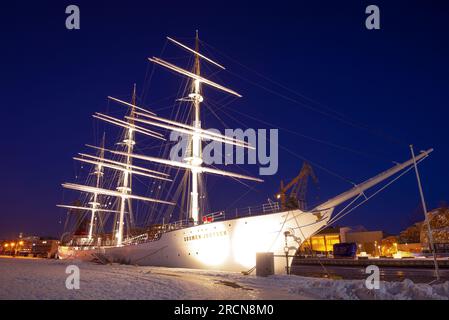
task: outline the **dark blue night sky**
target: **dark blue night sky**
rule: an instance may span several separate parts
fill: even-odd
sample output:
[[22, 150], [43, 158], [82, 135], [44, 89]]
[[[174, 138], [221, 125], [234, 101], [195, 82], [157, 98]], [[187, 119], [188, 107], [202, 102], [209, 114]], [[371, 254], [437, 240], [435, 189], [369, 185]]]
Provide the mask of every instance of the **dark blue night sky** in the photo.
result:
[[[357, 183], [391, 166], [393, 161], [407, 160], [410, 156], [408, 146], [411, 142], [420, 150], [434, 147], [436, 152], [420, 166], [429, 209], [449, 200], [448, 130], [449, 72], [449, 5], [447, 1], [311, 1], [269, 2], [135, 1], [124, 2], [98, 1], [42, 1], [2, 5], [1, 14], [0, 86], [3, 121], [0, 127], [2, 138], [0, 216], [0, 239], [20, 233], [59, 236], [65, 213], [54, 206], [63, 200], [62, 182], [73, 181], [78, 169], [72, 158], [77, 152], [86, 151], [84, 144], [96, 142], [98, 126], [91, 116], [94, 112], [111, 110], [107, 95], [129, 99], [132, 84], [136, 82], [140, 93], [146, 92], [139, 102], [154, 109], [162, 108], [160, 115], [168, 117], [163, 108], [173, 103], [174, 98], [157, 103], [161, 98], [177, 92], [181, 79], [158, 68], [150, 86], [144, 81], [153, 67], [146, 58], [159, 55], [175, 63], [182, 63], [181, 53], [165, 43], [167, 34], [192, 45], [195, 30], [199, 29], [201, 39], [210, 46], [204, 50], [229, 69], [211, 77], [244, 95], [217, 113], [231, 127], [242, 126], [236, 119], [253, 128], [281, 127], [279, 170], [277, 175], [265, 178], [265, 184], [251, 185], [256, 189], [236, 201], [248, 188], [228, 180], [210, 178], [209, 200], [214, 210], [262, 203], [277, 191], [279, 180], [294, 177], [302, 165], [301, 156]], [[394, 234], [423, 217], [418, 213], [419, 199], [415, 177], [412, 172], [338, 224], [363, 225], [369, 229], [380, 229]], [[346, 182], [315, 166], [321, 189], [311, 194], [324, 200], [352, 186]], [[381, 13], [381, 30], [368, 31], [365, 27], [365, 7], [370, 4], [379, 5]], [[65, 7], [75, 3], [81, 8], [81, 31], [65, 29]], [[207, 127], [221, 127], [209, 113], [205, 118]], [[205, 93], [219, 101], [225, 96], [207, 89]], [[243, 168], [253, 175], [257, 172], [253, 165]], [[203, 70], [212, 74], [213, 67]]]

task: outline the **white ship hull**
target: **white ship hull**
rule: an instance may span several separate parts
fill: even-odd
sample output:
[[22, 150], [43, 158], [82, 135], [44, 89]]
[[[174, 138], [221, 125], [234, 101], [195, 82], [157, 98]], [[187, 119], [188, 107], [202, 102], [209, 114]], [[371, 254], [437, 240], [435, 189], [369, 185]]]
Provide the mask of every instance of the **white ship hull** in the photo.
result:
[[[290, 255], [294, 254], [301, 243], [327, 224], [334, 209], [329, 210], [321, 212], [321, 216], [308, 212], [297, 210], [214, 222], [167, 232], [162, 235], [159, 240], [119, 247], [109, 247], [89, 248], [85, 251], [79, 247], [67, 247], [61, 246], [59, 250], [59, 259], [74, 259], [91, 260], [94, 253], [100, 253], [104, 255], [110, 260], [145, 266], [157, 266], [234, 271], [239, 272], [248, 270], [254, 267], [256, 263], [256, 252], [272, 252], [275, 256], [275, 273], [285, 272], [286, 263], [285, 252], [285, 244], [286, 238]], [[284, 232], [289, 231], [292, 236], [285, 237]], [[289, 258], [289, 267], [293, 258]]]

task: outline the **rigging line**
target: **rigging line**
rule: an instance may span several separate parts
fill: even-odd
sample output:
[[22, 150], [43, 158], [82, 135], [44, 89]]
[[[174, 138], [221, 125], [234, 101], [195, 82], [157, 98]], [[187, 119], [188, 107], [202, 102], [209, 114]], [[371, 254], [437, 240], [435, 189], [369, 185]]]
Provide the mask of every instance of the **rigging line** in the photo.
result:
[[[246, 184], [239, 180], [234, 178], [235, 180], [244, 185], [250, 189], [254, 191], [260, 192], [259, 191], [254, 188]], [[234, 165], [236, 166], [248, 174], [250, 174], [250, 172], [241, 166], [240, 166], [237, 164]], [[222, 152], [222, 150], [218, 150], [219, 153], [222, 158], [225, 158], [225, 156]], [[220, 122], [221, 121], [224, 126], [226, 127], [226, 125], [216, 114], [216, 116]], [[207, 108], [211, 108], [206, 104], [205, 104]], [[211, 164], [212, 167], [216, 168], [218, 167], [216, 167]]]
[[[352, 208], [348, 208], [351, 207], [349, 206], [356, 202], [362, 195], [361, 193], [358, 197], [347, 206], [339, 212], [338, 213], [335, 217], [329, 220], [327, 224], [328, 226], [333, 224], [342, 219], [348, 214], [355, 210], [356, 209], [360, 206], [367, 202], [367, 201], [372, 198], [366, 198]], [[349, 209], [349, 211], [345, 212], [343, 211], [347, 209]]]
[[[165, 146], [161, 146], [159, 153], [160, 155], [169, 151], [169, 146], [167, 143]], [[175, 186], [175, 184], [171, 184], [168, 190], [167, 194], [170, 194], [173, 189]], [[176, 172], [173, 178], [173, 180], [177, 179], [178, 176], [180, 172], [180, 170], [176, 170]], [[171, 168], [163, 168], [163, 172], [173, 172], [169, 169]], [[158, 215], [157, 219], [159, 219], [161, 215], [165, 214], [162, 212], [161, 211]], [[155, 191], [157, 192], [155, 193], [160, 194], [161, 190], [162, 189], [159, 189]], [[176, 112], [177, 116], [179, 113], [179, 108]], [[181, 90], [181, 89], [178, 92], [178, 94]], [[186, 89], [187, 88], [183, 89], [186, 90]], [[161, 166], [157, 167], [160, 168], [160, 167]], [[165, 183], [164, 186], [165, 188]]]
[[[231, 98], [233, 99], [225, 103], [220, 104], [217, 108], [216, 106], [215, 112], [219, 111], [227, 107], [231, 104], [237, 99], [235, 98]], [[212, 103], [215, 104], [217, 103]]]
[[285, 147], [280, 144], [279, 145], [282, 149], [295, 156], [302, 160], [311, 164], [315, 167], [324, 171], [329, 174], [346, 182], [356, 187], [356, 183], [349, 179], [326, 168], [311, 160], [292, 151]]
[[[362, 205], [381, 192], [386, 189], [399, 179], [406, 174], [415, 167], [412, 165], [392, 180], [390, 181], [378, 190], [368, 197], [365, 197], [365, 199], [345, 213], [342, 212], [346, 209], [346, 207], [339, 212], [329, 223], [334, 223], [341, 219]], [[427, 158], [425, 157], [416, 162], [418, 164], [425, 159]]]
[[[165, 106], [161, 106], [157, 108], [152, 108], [153, 111], [157, 113], [160, 111], [167, 110], [173, 108], [173, 103], [169, 103], [171, 104]], [[167, 96], [166, 98], [162, 98], [151, 102], [150, 105], [154, 105], [153, 106], [160, 103], [160, 102], [165, 100], [172, 99], [176, 98], [176, 94], [172, 94], [174, 95]]]
[[[141, 210], [142, 212], [141, 206], [137, 206], [136, 210], [132, 213], [134, 213], [134, 218], [136, 222], [139, 222], [139, 217], [141, 214]], [[134, 178], [136, 181], [143, 185], [147, 185], [149, 183], [142, 179], [137, 175], [135, 175]], [[142, 202], [137, 202], [138, 204]], [[151, 181], [152, 182], [155, 180]], [[143, 201], [142, 203], [144, 203]], [[134, 187], [135, 189], [135, 186]]]
[[[229, 176], [227, 177], [230, 178], [251, 189], [254, 191], [260, 192], [259, 191], [245, 183], [241, 181], [237, 178]], [[210, 163], [210, 167], [211, 167], [218, 170], [219, 169], [215, 166], [211, 164]]]
[[[179, 55], [181, 56], [164, 56], [162, 57], [166, 60], [179, 60], [183, 59], [184, 60], [190, 57], [190, 55], [181, 55], [183, 56]], [[161, 55], [160, 55], [161, 57], [163, 56]]]
[[[278, 127], [265, 121], [238, 111], [233, 109], [229, 111], [233, 111], [249, 118], [274, 127], [286, 131], [311, 140], [317, 142], [325, 144], [348, 151], [352, 152], [356, 154], [362, 155], [366, 157], [372, 157], [372, 156], [376, 157], [380, 159], [381, 157], [375, 155], [371, 155], [367, 153], [362, 152], [346, 147], [329, 142], [328, 142], [304, 135], [286, 128], [280, 127]], [[225, 124], [211, 107], [206, 103], [205, 104], [222, 124], [226, 126], [227, 127]], [[384, 160], [383, 157], [382, 160]]]
[[[208, 102], [204, 102], [203, 100], [203, 104], [211, 111], [211, 114], [215, 116], [221, 123], [225, 128], [229, 128], [229, 127], [218, 115], [214, 109], [213, 111], [213, 105]], [[217, 109], [217, 111], [219, 110], [221, 109]]]
[[157, 108], [158, 109], [154, 109], [155, 112], [158, 112], [171, 109], [173, 108], [173, 105], [169, 105], [169, 106]]
[[[167, 152], [168, 148], [168, 144], [164, 145], [159, 145], [159, 150], [158, 154], [161, 155], [166, 152]], [[148, 212], [147, 216], [150, 220], [152, 216], [151, 211], [156, 211], [157, 207], [154, 203], [152, 206], [148, 208]], [[162, 165], [157, 165], [156, 168], [157, 168], [162, 172], [171, 172], [169, 168], [165, 167], [160, 166]], [[156, 190], [151, 190], [151, 188], [147, 191], [151, 194], [156, 193], [154, 194], [160, 195], [160, 189]], [[178, 97], [181, 92], [182, 84], [178, 90], [177, 95]], [[186, 90], [187, 84], [185, 84], [184, 87], [184, 91]], [[173, 103], [172, 111], [172, 115], [173, 115], [174, 105]], [[179, 109], [178, 109], [176, 113], [179, 113]], [[176, 173], [175, 178], [177, 175]]]
[[[357, 184], [345, 177], [332, 171], [332, 170], [328, 169], [321, 165], [320, 165], [314, 161], [313, 161], [290, 150], [279, 143], [278, 142], [278, 146], [284, 150], [304, 161], [308, 162], [313, 165], [313, 166], [318, 168], [333, 176], [338, 178], [354, 186]], [[236, 121], [241, 124], [242, 124], [242, 122], [235, 118], [231, 116], [230, 116], [227, 112], [223, 111], [222, 112], [235, 121]], [[265, 138], [266, 141], [270, 142], [269, 138]]]
[[[216, 102], [215, 103], [216, 105], [220, 105], [221, 106], [217, 109], [220, 109], [239, 99], [239, 98], [233, 95], [225, 95]], [[218, 81], [218, 82], [222, 83], [225, 81], [221, 81], [220, 77], [216, 77]], [[214, 75], [220, 72], [222, 70], [220, 70], [214, 73], [212, 74]], [[229, 100], [229, 101], [225, 103], [223, 102], [227, 100]], [[213, 100], [208, 100], [211, 101]]]
[[259, 87], [273, 94], [297, 104], [301, 106], [335, 119], [346, 124], [366, 131], [374, 135], [376, 135], [390, 142], [392, 142], [401, 145], [406, 143], [400, 139], [391, 136], [384, 133], [378, 129], [372, 128], [369, 126], [358, 121], [354, 121], [342, 113], [332, 109], [305, 96], [291, 89], [286, 87], [275, 81], [270, 79], [269, 78], [246, 66], [210, 45], [202, 41], [207, 46], [218, 52], [228, 59], [250, 71], [262, 78], [296, 95], [328, 110], [336, 114], [323, 111], [317, 108], [295, 99], [289, 97], [278, 92], [258, 84], [255, 82], [245, 78], [228, 70], [228, 72], [249, 83]]
[[[247, 170], [238, 164], [236, 163], [230, 163], [232, 164], [243, 171], [249, 175], [253, 174], [248, 170]], [[241, 181], [236, 178], [230, 177], [232, 178], [244, 185], [253, 190], [258, 192], [259, 191], [254, 188]], [[225, 158], [225, 155], [220, 151], [222, 150], [216, 150], [220, 155], [223, 158]], [[210, 166], [216, 169], [220, 169], [212, 164], [210, 164]], [[226, 165], [226, 159], [224, 165]]]
[[[353, 149], [328, 142], [324, 141], [295, 132], [290, 130], [286, 128], [279, 127], [279, 129], [284, 130], [311, 140], [338, 148], [345, 150], [367, 157], [375, 157], [379, 159], [385, 160], [385, 159], [379, 156], [373, 154], [373, 155], [355, 150], [353, 150]], [[241, 112], [231, 109], [231, 111], [234, 111], [238, 113], [247, 117], [268, 125], [272, 126], [276, 128], [276, 125], [272, 124], [269, 123], [263, 120], [253, 117]], [[216, 115], [217, 119], [222, 122], [222, 124], [226, 126], [227, 127], [225, 124], [217, 114], [211, 109], [212, 113]], [[391, 161], [391, 162], [396, 163], [395, 161]], [[205, 105], [209, 107], [207, 104]], [[350, 181], [349, 178], [348, 181]]]
[[[188, 81], [185, 79], [183, 80], [182, 80], [181, 84], [175, 96], [185, 96], [186, 93], [188, 89], [189, 85]], [[178, 102], [174, 101], [171, 108], [172, 108], [171, 116], [177, 118], [180, 116], [180, 111], [184, 110], [184, 114], [188, 108], [180, 109], [182, 108], [177, 108], [175, 112], [175, 107], [177, 103]], [[162, 145], [159, 152], [159, 155], [162, 155], [163, 153], [167, 152], [167, 147], [166, 145], [163, 149]], [[166, 168], [166, 170], [170, 170], [168, 169]]]
[[240, 197], [236, 199], [230, 204], [226, 207], [224, 211], [225, 211], [229, 210], [232, 206], [236, 204], [245, 197], [253, 190], [249, 189], [244, 193], [240, 196]]
[[237, 60], [232, 58], [209, 44], [202, 41], [207, 46], [216, 51], [228, 59], [244, 68], [260, 77], [261, 78], [276, 85], [281, 88], [285, 89], [285, 90], [310, 102], [318, 106], [320, 106], [337, 115], [348, 118], [346, 115], [339, 111], [331, 108], [315, 100], [308, 97], [303, 94], [292, 89], [284, 85], [279, 82], [269, 78], [257, 71], [248, 67]]
[[379, 156], [380, 155], [372, 154], [360, 151], [344, 146], [331, 142], [312, 137], [292, 130], [287, 128], [283, 127], [277, 125], [249, 115], [244, 113], [237, 110], [232, 109], [229, 111], [232, 111], [249, 118], [260, 122], [266, 125], [272, 126], [277, 129], [283, 130], [296, 135], [313, 141], [319, 143], [333, 147], [342, 150], [351, 152], [358, 155], [371, 158], [371, 157], [375, 157], [380, 159], [385, 160], [384, 158]]
[[[174, 101], [172, 110], [171, 115], [174, 119], [183, 118], [188, 118], [190, 114], [191, 110], [190, 106], [187, 108], [182, 108], [178, 107], [175, 112], [175, 107], [178, 101]], [[189, 80], [184, 79], [181, 83], [176, 96], [186, 96], [190, 86]], [[169, 147], [167, 144], [163, 149], [162, 145], [159, 151], [159, 156], [169, 152]], [[174, 179], [180, 174], [181, 170], [179, 169], [174, 169], [176, 172]], [[163, 168], [164, 172], [172, 172], [173, 170], [167, 167]], [[169, 189], [170, 193], [174, 187], [173, 183]], [[194, 59], [190, 58], [189, 64], [193, 64], [193, 60]], [[162, 168], [159, 165], [158, 168]]]
[[[179, 208], [179, 206], [172, 206], [171, 210], [168, 210], [163, 214], [164, 218], [171, 217], [169, 216], [173, 217], [173, 214], [176, 208]], [[182, 181], [178, 186], [178, 187], [175, 192], [175, 194], [173, 198], [175, 198], [179, 197], [180, 192], [182, 192]]]
[[[213, 69], [207, 64], [202, 64], [202, 70], [203, 72], [205, 68], [206, 70], [207, 78], [210, 79], [211, 79], [216, 75], [223, 71], [224, 70], [219, 68], [215, 71], [213, 71]], [[210, 74], [208, 73], [211, 72]], [[214, 69], [216, 69], [215, 67]]]
[[[238, 78], [245, 81], [266, 91], [270, 93], [278, 96], [284, 99], [294, 103], [303, 107], [321, 114], [328, 117], [333, 118], [333, 119], [354, 127], [360, 128], [366, 130], [366, 128], [356, 124], [353, 122], [332, 114], [318, 109], [304, 103], [296, 99], [289, 97], [274, 90], [270, 89], [251, 80], [245, 78], [237, 74], [230, 71], [227, 71]], [[398, 141], [395, 142], [398, 143]]]
[[330, 224], [338, 218], [344, 211], [348, 209], [355, 203], [363, 196], [366, 194], [363, 192], [362, 192], [358, 195], [348, 204], [333, 217], [334, 218], [329, 219], [328, 224], [327, 222], [328, 226]]
[[[147, 96], [149, 93], [149, 88], [151, 84], [152, 79], [155, 72], [156, 66], [155, 68], [154, 64], [151, 63], [146, 66], [148, 66], [144, 80], [143, 89], [141, 94], [140, 101], [143, 102], [146, 100]], [[161, 57], [167, 46], [168, 41], [166, 39], [161, 50], [160, 55]], [[151, 68], [151, 72], [149, 78], [147, 78], [149, 68]]]
[[[175, 206], [172, 206], [171, 210], [168, 210], [164, 213], [161, 215], [167, 220], [165, 221], [169, 221], [176, 215], [175, 213], [175, 209], [179, 210], [178, 211], [177, 217], [178, 216], [177, 220], [182, 220], [182, 216], [184, 211], [185, 211], [183, 207], [185, 199], [182, 199], [179, 205]], [[181, 180], [175, 192], [175, 194], [174, 198], [185, 197], [185, 193], [184, 190], [186, 189], [185, 182], [188, 178], [189, 175], [187, 171], [182, 174], [182, 178], [179, 180]]]
[[[136, 150], [141, 152], [142, 153], [146, 153], [143, 151], [153, 150], [158, 148], [161, 146], [156, 145], [154, 146], [138, 147], [136, 147]], [[175, 141], [170, 141], [166, 142], [162, 142], [163, 145], [171, 145], [175, 143]], [[141, 143], [143, 142], [142, 140]]]

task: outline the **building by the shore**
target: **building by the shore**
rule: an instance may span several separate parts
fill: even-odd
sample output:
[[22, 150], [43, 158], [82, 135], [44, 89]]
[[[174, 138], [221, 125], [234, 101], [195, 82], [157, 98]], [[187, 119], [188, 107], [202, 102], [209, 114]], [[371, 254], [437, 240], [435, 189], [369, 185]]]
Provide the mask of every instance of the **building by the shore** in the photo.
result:
[[[382, 231], [369, 231], [362, 227], [329, 227], [325, 228], [302, 244], [298, 252], [300, 255], [319, 254], [329, 255], [333, 253], [333, 245], [340, 243], [356, 243], [357, 247], [357, 253], [360, 255], [393, 257], [405, 257], [412, 256], [416, 254], [425, 254], [430, 252], [429, 246], [427, 225], [422, 221], [412, 225], [398, 235], [394, 236], [387, 235]], [[429, 220], [435, 247], [437, 254], [449, 254], [449, 207], [441, 207], [428, 213]]]
[[[429, 233], [427, 224], [423, 221], [421, 221], [416, 223], [404, 230], [397, 236], [393, 236], [383, 239], [383, 246], [385, 249], [385, 254], [387, 255], [391, 252], [397, 251], [406, 255], [411, 255], [419, 253], [428, 254], [431, 252], [428, 238]], [[445, 255], [449, 254], [449, 209], [446, 205], [428, 212], [428, 217], [434, 245], [436, 253], [441, 255]]]
[[2, 240], [0, 240], [0, 255], [19, 256], [35, 257], [48, 258], [53, 258], [56, 256], [59, 244], [58, 240], [50, 238], [34, 236], [28, 236], [24, 237], [21, 233], [18, 238]]
[[369, 231], [362, 227], [327, 227], [303, 243], [299, 249], [299, 254], [321, 254], [328, 255], [333, 253], [333, 245], [341, 243], [357, 243], [357, 253], [365, 252], [366, 254], [374, 256], [379, 255], [380, 251], [380, 247], [384, 234], [382, 231]]

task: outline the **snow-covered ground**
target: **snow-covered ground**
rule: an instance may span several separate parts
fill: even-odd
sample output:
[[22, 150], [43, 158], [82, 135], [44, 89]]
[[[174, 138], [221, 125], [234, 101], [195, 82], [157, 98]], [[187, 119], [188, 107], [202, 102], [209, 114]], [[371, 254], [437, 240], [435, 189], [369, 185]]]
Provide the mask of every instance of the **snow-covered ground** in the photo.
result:
[[[364, 280], [333, 280], [280, 275], [263, 278], [235, 273], [198, 270], [132, 266], [128, 265], [99, 265], [92, 263], [71, 261], [13, 258], [0, 258], [0, 299], [177, 299], [181, 300], [196, 299], [357, 299], [449, 299], [449, 282], [432, 285], [414, 283], [408, 280], [401, 282], [381, 282], [379, 290], [367, 290]], [[80, 290], [68, 290], [65, 284], [67, 276], [66, 267], [72, 263], [80, 268]]]

